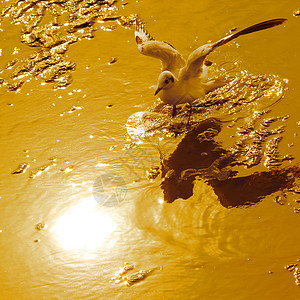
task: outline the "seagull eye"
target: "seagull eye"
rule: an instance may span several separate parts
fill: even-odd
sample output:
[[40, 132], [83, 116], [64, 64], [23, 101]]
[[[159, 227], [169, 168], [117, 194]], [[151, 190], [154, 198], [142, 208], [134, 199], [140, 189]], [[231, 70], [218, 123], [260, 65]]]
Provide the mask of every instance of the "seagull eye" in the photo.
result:
[[169, 83], [169, 79], [168, 78], [165, 80], [165, 84], [168, 84]]

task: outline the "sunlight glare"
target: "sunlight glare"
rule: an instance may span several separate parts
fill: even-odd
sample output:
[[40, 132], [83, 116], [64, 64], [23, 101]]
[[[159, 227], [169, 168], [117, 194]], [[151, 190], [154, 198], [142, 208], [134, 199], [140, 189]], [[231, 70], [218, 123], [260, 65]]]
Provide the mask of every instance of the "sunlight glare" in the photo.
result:
[[83, 200], [77, 205], [69, 208], [63, 215], [58, 218], [52, 230], [60, 244], [67, 250], [84, 250], [95, 251], [106, 241], [115, 229], [116, 225], [113, 221], [111, 217], [100, 210], [96, 210], [98, 206], [94, 199], [87, 198]]

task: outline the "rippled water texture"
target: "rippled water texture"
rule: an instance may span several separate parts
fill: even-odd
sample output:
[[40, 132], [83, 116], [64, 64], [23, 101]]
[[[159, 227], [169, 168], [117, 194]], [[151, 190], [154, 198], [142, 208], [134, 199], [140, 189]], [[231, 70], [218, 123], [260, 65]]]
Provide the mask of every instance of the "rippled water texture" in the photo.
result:
[[[300, 8], [295, 1], [148, 1], [74, 0], [16, 1], [9, 0], [0, 2], [0, 120], [1, 136], [0, 199], [0, 299], [300, 299], [300, 186], [299, 145], [300, 123], [299, 54]], [[161, 62], [139, 54], [134, 37], [134, 23], [137, 18], [143, 22], [153, 37], [169, 42], [185, 56], [202, 44], [216, 40], [229, 33], [268, 19], [287, 18], [287, 22], [280, 26], [239, 38], [217, 49], [208, 58], [213, 62], [209, 76], [226, 78], [227, 84], [193, 103], [190, 121], [187, 125], [190, 107], [179, 105], [177, 117], [171, 119], [171, 107], [163, 105], [153, 96]]]

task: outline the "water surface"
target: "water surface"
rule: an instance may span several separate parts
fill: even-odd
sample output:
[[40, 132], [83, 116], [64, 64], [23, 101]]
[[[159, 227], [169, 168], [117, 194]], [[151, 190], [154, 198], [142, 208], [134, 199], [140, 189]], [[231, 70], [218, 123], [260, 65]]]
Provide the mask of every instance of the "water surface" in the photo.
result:
[[[300, 120], [299, 59], [299, 42], [300, 18], [292, 15], [298, 8], [295, 1], [276, 2], [230, 1], [99, 1], [21, 2], [23, 1], [1, 1], [0, 50], [0, 96], [1, 160], [0, 209], [1, 299], [280, 299], [299, 299], [299, 273], [297, 265], [300, 256], [299, 181], [298, 177]], [[214, 102], [193, 115], [193, 128], [197, 128], [198, 122], [213, 118], [214, 132], [203, 155], [210, 158], [209, 146], [217, 147], [219, 153], [242, 153], [234, 166], [215, 157], [205, 165], [190, 165], [181, 170], [176, 161], [185, 161], [182, 155], [197, 139], [179, 124], [185, 121], [184, 112], [176, 120], [177, 128], [171, 127], [167, 109], [153, 112], [156, 101], [151, 86], [155, 84], [161, 63], [138, 53], [131, 25], [137, 14], [155, 38], [168, 41], [186, 56], [199, 45], [218, 39], [235, 27], [242, 28], [271, 18], [289, 18], [285, 25], [243, 37], [220, 48], [209, 56], [216, 69], [227, 69], [233, 77], [246, 78], [224, 106]], [[254, 202], [243, 201], [243, 191], [231, 192], [240, 185], [227, 180], [234, 178], [246, 178], [247, 183], [263, 173], [262, 185], [279, 174], [285, 173], [288, 184], [280, 177], [278, 186], [264, 194], [258, 192], [257, 184], [253, 188]], [[182, 171], [187, 169], [191, 193], [168, 198], [167, 188], [174, 188], [174, 184], [162, 185], [162, 180], [172, 168], [181, 180]], [[268, 80], [269, 86], [261, 87], [262, 97], [244, 104], [237, 97], [248, 83], [246, 100], [257, 92], [257, 85]], [[223, 200], [224, 190], [215, 182], [228, 184], [230, 193], [226, 193], [226, 204]], [[245, 140], [248, 152], [235, 150], [240, 140]], [[196, 142], [193, 155], [198, 155], [197, 148], [204, 146]], [[148, 123], [139, 123], [147, 111]], [[208, 169], [217, 159], [218, 167]], [[249, 199], [249, 191], [245, 190], [245, 198]], [[215, 96], [206, 100], [220, 99]]]

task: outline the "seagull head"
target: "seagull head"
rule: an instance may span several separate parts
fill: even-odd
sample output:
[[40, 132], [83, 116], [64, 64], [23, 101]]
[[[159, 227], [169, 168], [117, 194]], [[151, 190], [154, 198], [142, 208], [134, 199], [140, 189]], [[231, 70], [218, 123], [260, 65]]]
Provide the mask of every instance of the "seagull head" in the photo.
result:
[[169, 71], [165, 71], [161, 73], [158, 79], [158, 83], [157, 88], [155, 92], [155, 96], [156, 95], [162, 90], [167, 90], [171, 88], [174, 84], [175, 78], [173, 74]]

